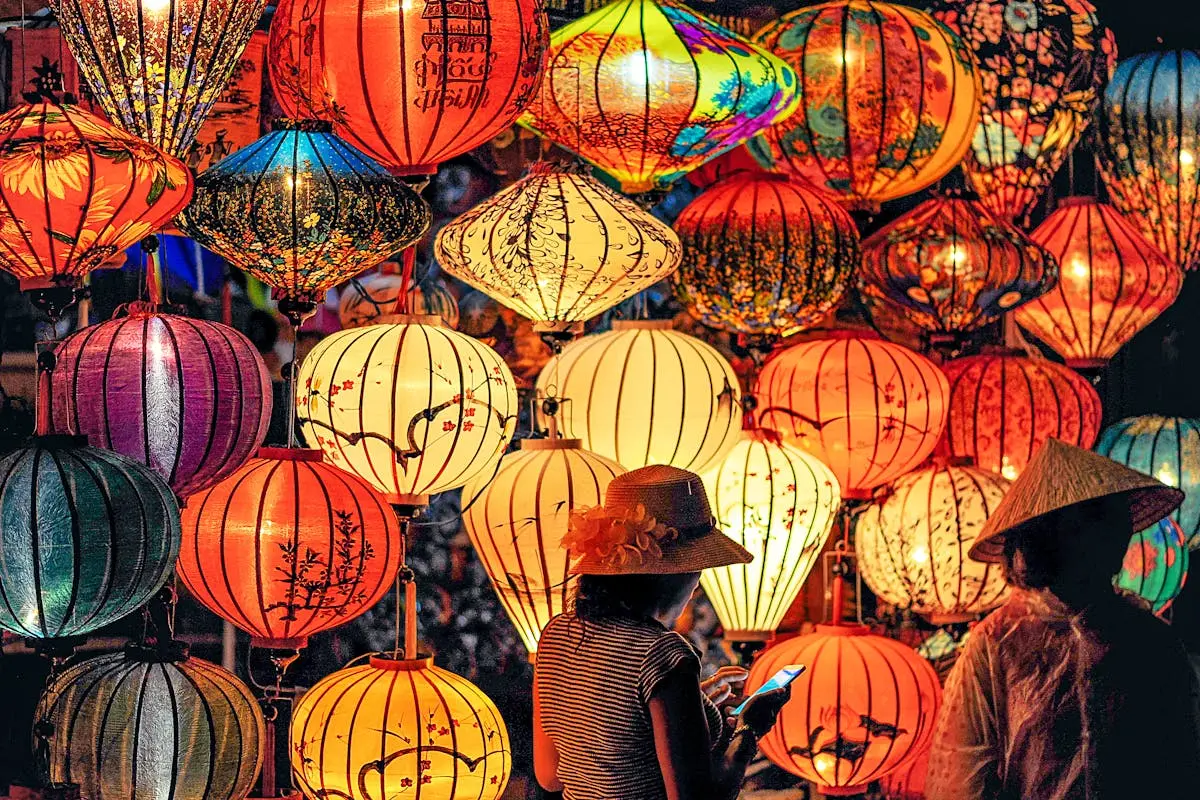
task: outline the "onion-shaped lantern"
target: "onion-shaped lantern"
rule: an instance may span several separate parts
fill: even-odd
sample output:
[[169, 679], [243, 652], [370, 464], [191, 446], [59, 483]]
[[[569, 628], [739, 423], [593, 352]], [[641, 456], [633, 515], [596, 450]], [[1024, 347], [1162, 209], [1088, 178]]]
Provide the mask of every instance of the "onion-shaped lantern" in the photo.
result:
[[353, 472], [384, 493], [392, 504], [424, 504], [425, 496], [460, 487], [479, 472], [496, 464], [515, 431], [517, 400], [514, 379], [503, 359], [485, 344], [443, 326], [437, 317], [395, 316], [377, 324], [338, 332], [319, 342], [302, 364], [296, 386], [298, 416], [307, 442], [322, 449], [330, 463]]
[[1068, 365], [1078, 368], [1102, 367], [1118, 350], [1176, 300], [1184, 278], [1179, 268], [1146, 240], [1129, 221], [1109, 205], [1083, 197], [1059, 200], [1059, 207], [1032, 234], [1031, 238], [1055, 257], [1061, 266], [1058, 287], [1016, 311], [1015, 320], [1065, 358]]
[[702, 476], [719, 528], [756, 556], [752, 563], [706, 570], [701, 575], [701, 583], [723, 626], [725, 641], [769, 641], [799, 593], [820, 555], [832, 529], [840, 504], [840, 488], [832, 472], [816, 458], [783, 442], [775, 431], [759, 429], [743, 433], [742, 439], [716, 465]]
[[552, 617], [563, 612], [574, 581], [570, 573], [572, 554], [560, 545], [572, 510], [602, 505], [609, 481], [626, 470], [615, 462], [582, 449], [579, 440], [552, 438], [521, 440], [521, 449], [504, 457], [494, 476], [483, 472], [464, 487], [464, 525], [500, 599], [529, 652], [534, 654], [542, 630]]
[[264, 10], [266, 0], [51, 0], [50, 4], [70, 48], [93, 93], [108, 117], [136, 136], [182, 159], [189, 151], [213, 107], [221, 97]]
[[539, 329], [557, 331], [580, 329], [585, 322], [673, 273], [682, 256], [679, 240], [671, 228], [633, 202], [587, 175], [536, 164], [529, 175], [444, 226], [437, 236], [436, 259], [446, 272], [481, 290], [535, 323]]
[[671, 329], [670, 321], [615, 321], [610, 332], [587, 336], [572, 343], [544, 367], [537, 380], [538, 395], [555, 397], [562, 402], [558, 419], [563, 437], [580, 439], [583, 447], [631, 470], [657, 463], [700, 472], [712, 465], [732, 447], [740, 435], [742, 412], [740, 385], [731, 365], [711, 345]]
[[972, 187], [982, 196], [982, 202], [1001, 219], [1012, 220], [1031, 211], [1090, 123], [1115, 64], [1116, 46], [1112, 32], [1098, 24], [1095, 7], [1087, 0], [1062, 3], [1051, 0], [939, 0], [933, 7], [933, 15], [960, 35], [977, 57], [982, 86], [979, 124], [962, 166]]
[[288, 116], [321, 118], [333, 122], [338, 134], [396, 174], [423, 175], [435, 173], [437, 164], [484, 144], [511, 125], [533, 96], [544, 68], [549, 26], [540, 0], [427, 0], [419, 3], [376, 0], [348, 3], [341, 0], [279, 0], [271, 27], [268, 63], [274, 94]]
[[956, 197], [933, 197], [873, 234], [863, 244], [862, 284], [866, 295], [900, 306], [907, 319], [935, 338], [965, 333], [994, 322], [1007, 312], [1046, 293], [1058, 279], [1058, 266], [1054, 258], [1012, 225], [992, 215], [978, 200]]
[[180, 655], [174, 660], [137, 647], [123, 653], [107, 654], [75, 664], [54, 679], [39, 703], [38, 718], [49, 721], [53, 729], [49, 743], [50, 776], [54, 782], [79, 784], [81, 796], [95, 800], [133, 800], [137, 798], [243, 800], [253, 787], [263, 759], [265, 733], [263, 716], [250, 690], [233, 674], [212, 663]]
[[889, 604], [931, 617], [936, 624], [962, 620], [994, 609], [1007, 598], [1007, 583], [1000, 565], [972, 561], [966, 555], [988, 516], [996, 509], [1008, 488], [1008, 481], [991, 472], [972, 467], [933, 465], [910, 473], [895, 481], [888, 496], [867, 507], [855, 521], [855, 549], [863, 578], [876, 596]]
[[861, 335], [817, 340], [797, 344], [772, 356], [762, 368], [757, 385], [761, 425], [778, 430], [786, 441], [807, 450], [831, 468], [846, 499], [868, 499], [873, 489], [889, 482], [919, 465], [934, 449], [945, 427], [949, 393], [945, 375], [935, 364], [919, 354], [901, 346]]
[[0, 458], [0, 629], [36, 639], [65, 638], [92, 633], [141, 607], [163, 586], [173, 567], [180, 543], [179, 509], [169, 486], [151, 470], [117, 453], [88, 447], [68, 436], [40, 436], [30, 445]]
[[392, 586], [401, 562], [402, 539], [398, 519], [382, 495], [360, 478], [323, 462], [319, 450], [263, 448], [253, 459], [216, 486], [193, 497], [182, 513], [183, 535], [177, 573], [194, 597], [217, 615], [251, 634], [256, 645], [277, 649], [302, 648], [310, 635], [344, 624], [374, 606]]
[[827, 196], [788, 176], [757, 172], [738, 172], [708, 188], [682, 211], [674, 226], [684, 246], [684, 259], [675, 279], [679, 297], [691, 314], [706, 325], [735, 333], [757, 336], [783, 337], [815, 325], [835, 307], [859, 262], [859, 237], [851, 216]]
[[977, 467], [1013, 480], [1021, 473], [1033, 455], [1047, 439], [1053, 438], [1079, 447], [1090, 448], [1099, 434], [1102, 417], [1101, 400], [1091, 383], [1069, 368], [1049, 360], [1006, 353], [960, 357], [942, 365], [950, 382], [949, 420], [946, 429], [945, 447], [953, 457], [967, 459]]
[[521, 123], [558, 145], [572, 151], [617, 179], [626, 193], [639, 193], [667, 187], [677, 178], [787, 117], [798, 106], [798, 72], [775, 56], [674, 0], [616, 0], [553, 32], [547, 72]]
[[794, 66], [801, 75], [802, 102], [798, 111], [751, 142], [749, 147], [763, 165], [797, 175], [855, 207], [872, 208], [885, 201], [909, 195], [932, 184], [957, 165], [969, 147], [978, 119], [978, 69], [967, 45], [947, 27], [921, 10], [874, 0], [843, 0], [810, 7], [785, 15], [756, 34], [755, 41]]
[[1126, 552], [1121, 570], [1114, 578], [1114, 584], [1119, 588], [1130, 592], [1146, 601], [1157, 616], [1167, 611], [1184, 586], [1189, 565], [1189, 549], [1183, 531], [1173, 519], [1167, 518], [1134, 535]]
[[0, 117], [0, 267], [19, 278], [22, 289], [45, 289], [60, 285], [78, 286], [84, 276], [157, 230], [187, 205], [192, 191], [192, 179], [184, 163], [73, 105], [40, 104], [19, 106]]
[[308, 800], [335, 798], [362, 800], [412, 796], [427, 800], [499, 800], [511, 775], [512, 759], [506, 726], [495, 704], [468, 680], [432, 665], [429, 660], [399, 660], [377, 656], [361, 666], [345, 668], [326, 677], [306, 692], [295, 705], [289, 732], [293, 783]]
[[1184, 491], [1186, 499], [1171, 517], [1180, 525], [1191, 549], [1200, 548], [1200, 419], [1146, 415], [1122, 420], [1106, 428], [1095, 448], [1098, 453]]
[[80, 330], [65, 339], [57, 350], [58, 367], [51, 375], [53, 406], [51, 426], [57, 432], [86, 436], [92, 445], [113, 450], [148, 466], [169, 483], [178, 497], [185, 498], [222, 480], [247, 460], [268, 434], [272, 398], [270, 376], [255, 346], [244, 335], [223, 324], [164, 313], [148, 305], [134, 304], [126, 316]]
[[935, 670], [909, 647], [894, 640], [871, 634], [866, 627], [847, 625], [819, 625], [814, 633], [788, 640], [765, 651], [753, 664], [746, 689], [753, 692], [786, 664], [805, 664], [809, 669], [793, 682], [790, 701], [785, 705], [774, 728], [759, 741], [762, 752], [776, 765], [815, 784], [825, 796], [864, 794], [868, 785], [916, 758], [930, 744], [942, 692]]
[[[385, 271], [364, 275], [354, 280], [341, 293], [338, 310], [340, 323], [343, 328], [353, 328], [376, 323], [380, 317], [390, 315], [396, 307], [397, 301], [409, 282], [398, 272]], [[408, 287], [406, 300], [409, 312], [418, 316], [439, 316], [448, 328], [457, 328], [459, 320], [458, 302], [440, 278], [426, 278]]]

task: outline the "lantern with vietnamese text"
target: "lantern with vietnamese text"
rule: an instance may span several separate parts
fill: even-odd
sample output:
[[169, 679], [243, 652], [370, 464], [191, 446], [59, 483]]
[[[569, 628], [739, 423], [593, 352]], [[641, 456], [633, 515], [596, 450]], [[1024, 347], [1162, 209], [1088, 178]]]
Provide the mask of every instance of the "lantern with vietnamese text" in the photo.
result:
[[406, 288], [408, 282], [398, 271], [384, 271], [363, 275], [351, 281], [341, 294], [338, 307], [339, 320], [343, 328], [352, 328], [372, 324], [382, 317], [392, 313], [402, 292], [407, 290], [406, 302], [410, 313], [420, 316], [439, 316], [448, 328], [457, 328], [459, 320], [459, 308], [455, 297], [440, 279], [427, 277]]
[[1145, 600], [1157, 616], [1168, 610], [1184, 587], [1190, 560], [1187, 541], [1179, 524], [1170, 517], [1134, 535], [1125, 554], [1121, 570], [1114, 578], [1114, 585]]

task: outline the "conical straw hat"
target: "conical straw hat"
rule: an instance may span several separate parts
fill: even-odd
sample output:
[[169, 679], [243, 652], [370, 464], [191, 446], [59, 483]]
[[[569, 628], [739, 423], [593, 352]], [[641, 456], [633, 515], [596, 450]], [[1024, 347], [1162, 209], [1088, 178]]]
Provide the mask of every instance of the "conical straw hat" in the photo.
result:
[[1097, 454], [1050, 438], [1039, 450], [1015, 481], [994, 513], [989, 517], [968, 553], [973, 560], [984, 562], [1002, 561], [1005, 538], [1019, 529], [1052, 513], [1074, 505], [1110, 496], [1123, 495], [1128, 499], [1134, 531], [1143, 530], [1173, 512], [1185, 498], [1183, 492]]

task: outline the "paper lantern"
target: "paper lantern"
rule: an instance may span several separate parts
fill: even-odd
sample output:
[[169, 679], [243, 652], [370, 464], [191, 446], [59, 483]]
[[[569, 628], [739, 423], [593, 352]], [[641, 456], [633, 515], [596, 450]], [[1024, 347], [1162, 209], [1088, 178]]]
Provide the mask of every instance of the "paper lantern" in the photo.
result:
[[905, 765], [889, 773], [880, 780], [880, 790], [884, 800], [925, 800], [925, 787], [929, 765], [931, 745]]
[[797, 112], [750, 143], [750, 149], [763, 165], [799, 176], [857, 208], [872, 208], [885, 201], [911, 194], [932, 184], [958, 164], [969, 147], [978, 119], [979, 80], [974, 59], [965, 43], [947, 27], [919, 9], [871, 0], [846, 0], [809, 7], [783, 16], [755, 35], [755, 41], [792, 65], [800, 73], [802, 102]]
[[898, 306], [908, 320], [933, 336], [955, 336], [995, 322], [1005, 313], [1044, 294], [1058, 281], [1058, 264], [1051, 255], [1010, 224], [994, 216], [976, 199], [943, 196], [930, 199], [877, 231], [863, 243], [862, 287], [868, 296]]
[[785, 176], [759, 172], [739, 172], [715, 184], [692, 201], [677, 218], [674, 226], [684, 245], [684, 259], [675, 281], [680, 300], [698, 320], [712, 327], [736, 333], [782, 337], [815, 325], [835, 307], [859, 262], [858, 234], [851, 216], [830, 199], [801, 182]]
[[143, 798], [225, 800], [243, 800], [252, 789], [261, 766], [265, 735], [263, 716], [251, 692], [235, 675], [208, 661], [185, 657], [173, 661], [134, 647], [125, 653], [107, 654], [75, 664], [55, 678], [40, 701], [36, 718], [48, 720], [53, 727], [49, 750], [51, 780], [79, 784], [81, 796], [94, 800], [139, 800]]
[[494, 476], [483, 472], [463, 487], [464, 525], [500, 599], [529, 652], [534, 654], [542, 630], [551, 618], [563, 612], [574, 581], [569, 572], [572, 556], [559, 542], [566, 533], [571, 510], [602, 505], [608, 482], [625, 471], [619, 464], [583, 449], [577, 439], [523, 439], [519, 450], [504, 457]]
[[[402, 275], [385, 271], [361, 276], [344, 289], [340, 298], [338, 312], [342, 328], [353, 328], [375, 323], [380, 317], [392, 314], [406, 281]], [[412, 314], [420, 316], [439, 316], [448, 328], [457, 328], [459, 320], [459, 310], [457, 301], [444, 282], [437, 278], [426, 278], [409, 288], [407, 299], [409, 310]]]
[[1112, 207], [1089, 198], [1078, 197], [1059, 201], [1059, 207], [1030, 236], [1056, 258], [1062, 268], [1058, 287], [1016, 311], [1015, 320], [1065, 358], [1068, 365], [1077, 368], [1102, 367], [1116, 352], [1174, 302], [1181, 290], [1183, 277], [1181, 270], [1145, 240], [1135, 227]]
[[106, 263], [168, 222], [188, 203], [192, 189], [191, 175], [183, 163], [75, 106], [42, 103], [17, 107], [0, 116], [0, 267], [19, 278], [22, 289], [43, 289], [58, 285], [78, 286], [85, 275]]
[[50, 4], [70, 48], [94, 95], [108, 117], [130, 132], [179, 158], [187, 155], [200, 130], [223, 93], [265, 7], [265, 0], [51, 0]]
[[672, 330], [670, 321], [618, 321], [609, 332], [587, 336], [570, 344], [544, 367], [537, 380], [538, 394], [562, 400], [558, 419], [563, 437], [580, 439], [584, 448], [631, 469], [660, 463], [701, 473], [733, 447], [740, 434], [742, 415], [740, 383], [731, 366], [715, 349], [700, 340]]
[[1007, 599], [1007, 584], [1001, 565], [980, 563], [967, 558], [967, 553], [987, 518], [996, 509], [1008, 488], [1008, 481], [991, 472], [971, 467], [934, 465], [907, 474], [894, 482], [889, 495], [867, 507], [855, 522], [855, 550], [863, 579], [877, 597], [888, 604], [931, 617], [936, 624], [963, 620], [994, 609]]
[[425, 496], [460, 487], [478, 472], [495, 465], [509, 443], [516, 426], [517, 400], [513, 376], [501, 357], [483, 343], [442, 326], [436, 317], [390, 317], [388, 322], [337, 332], [318, 343], [301, 365], [296, 386], [298, 413], [306, 441], [321, 448], [332, 463], [359, 476], [384, 493], [390, 503], [424, 503]]
[[425, 233], [431, 219], [430, 209], [413, 190], [331, 132], [329, 123], [306, 121], [277, 121], [273, 132], [220, 161], [197, 178], [195, 198], [180, 221], [184, 230], [198, 242], [272, 288], [280, 299], [315, 305], [326, 291], [414, 243]]
[[798, 103], [796, 71], [775, 56], [674, 0], [616, 0], [553, 32], [547, 72], [521, 123], [556, 144], [575, 153], [611, 175], [628, 194], [667, 188], [674, 180], [792, 114]]
[[310, 800], [338, 797], [347, 800], [376, 800], [409, 795], [426, 800], [499, 800], [511, 775], [512, 761], [507, 730], [498, 710], [488, 697], [465, 679], [432, 665], [430, 660], [406, 661], [373, 656], [368, 664], [343, 669], [324, 678], [305, 693], [295, 705], [291, 723], [290, 748], [294, 785]]
[[1098, 453], [1184, 491], [1186, 496], [1184, 502], [1171, 516], [1181, 527], [1191, 549], [1200, 548], [1200, 419], [1148, 415], [1121, 420], [1106, 428], [1095, 448]]
[[949, 420], [946, 429], [945, 447], [953, 457], [969, 459], [976, 467], [996, 473], [1009, 480], [1014, 480], [1045, 441], [1051, 438], [1088, 449], [1096, 442], [1102, 418], [1101, 400], [1090, 382], [1065, 366], [1040, 358], [1036, 359], [1014, 354], [1000, 353], [962, 357], [942, 365], [950, 382]]
[[754, 691], [786, 664], [805, 664], [809, 669], [792, 684], [791, 699], [784, 707], [774, 728], [758, 742], [763, 753], [777, 766], [815, 784], [825, 797], [864, 794], [869, 784], [915, 759], [930, 743], [942, 692], [933, 668], [905, 644], [873, 634], [865, 627], [853, 625], [819, 625], [814, 633], [785, 641], [765, 651], [754, 663], [745, 689]]
[[541, 0], [428, 0], [419, 3], [371, 0], [349, 3], [338, 0], [279, 0], [272, 23], [268, 57], [271, 82], [276, 97], [287, 115], [332, 120], [339, 135], [397, 174], [432, 175], [437, 164], [482, 145], [510, 126], [532, 97], [544, 69], [548, 27]]
[[161, 588], [170, 575], [180, 544], [179, 509], [168, 485], [149, 469], [117, 453], [88, 447], [69, 436], [39, 436], [31, 444], [0, 458], [0, 629], [37, 640], [89, 635], [139, 608]]
[[1114, 205], [1174, 263], [1190, 271], [1200, 263], [1200, 164], [1200, 51], [1180, 50], [1140, 54], [1120, 62], [1104, 95], [1099, 121], [1100, 133], [1099, 160], [1103, 179]]
[[1178, 523], [1169, 517], [1134, 535], [1127, 550], [1121, 571], [1114, 577], [1114, 584], [1119, 588], [1133, 593], [1147, 602], [1155, 614], [1160, 616], [1169, 609], [1174, 600], [1182, 590], [1186, 580], [1189, 563], [1189, 552], [1186, 539]]
[[678, 238], [670, 227], [631, 201], [588, 176], [540, 164], [533, 167], [529, 175], [442, 227], [436, 242], [437, 261], [446, 272], [493, 297], [544, 330], [570, 330], [668, 276], [679, 265], [681, 250]]
[[832, 529], [840, 504], [840, 488], [831, 470], [813, 456], [782, 442], [776, 432], [760, 429], [745, 432], [733, 449], [702, 477], [720, 529], [756, 556], [752, 563], [706, 570], [701, 575], [701, 583], [723, 626], [726, 641], [768, 641], [798, 595], [820, 555]]
[[982, 196], [982, 203], [1001, 219], [1012, 220], [1031, 211], [1092, 120], [1104, 88], [1115, 65], [1116, 45], [1112, 32], [1098, 24], [1095, 7], [1087, 0], [1062, 3], [1051, 0], [940, 0], [933, 7], [933, 15], [961, 36], [977, 58], [982, 84], [979, 124], [962, 166], [972, 187]]
[[902, 346], [862, 336], [853, 335], [804, 342], [777, 352], [765, 364], [756, 383], [761, 425], [779, 431], [785, 440], [811, 453], [831, 468], [841, 488], [843, 499], [868, 499], [874, 489], [917, 467], [932, 452], [944, 430], [949, 394], [946, 378], [937, 366], [924, 357]]
[[63, 340], [57, 351], [58, 367], [51, 375], [53, 410], [51, 425], [56, 432], [84, 435], [93, 446], [114, 450], [152, 468], [182, 499], [214, 484], [235, 471], [265, 439], [271, 418], [271, 378], [255, 346], [244, 335], [223, 324], [164, 313], [147, 304], [132, 304], [125, 316], [82, 329]]

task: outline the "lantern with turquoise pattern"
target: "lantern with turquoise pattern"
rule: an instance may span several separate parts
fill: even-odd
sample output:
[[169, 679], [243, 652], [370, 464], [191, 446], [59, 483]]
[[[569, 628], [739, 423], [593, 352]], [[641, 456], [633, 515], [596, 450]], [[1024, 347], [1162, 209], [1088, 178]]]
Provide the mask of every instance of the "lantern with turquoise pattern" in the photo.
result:
[[1189, 553], [1182, 530], [1174, 520], [1167, 518], [1134, 535], [1126, 552], [1121, 570], [1113, 581], [1118, 588], [1131, 592], [1146, 601], [1157, 616], [1167, 611], [1184, 586], [1189, 565]]

